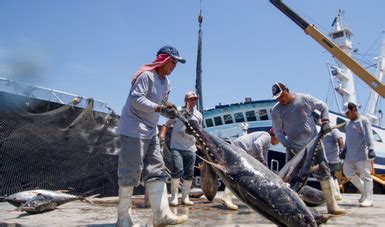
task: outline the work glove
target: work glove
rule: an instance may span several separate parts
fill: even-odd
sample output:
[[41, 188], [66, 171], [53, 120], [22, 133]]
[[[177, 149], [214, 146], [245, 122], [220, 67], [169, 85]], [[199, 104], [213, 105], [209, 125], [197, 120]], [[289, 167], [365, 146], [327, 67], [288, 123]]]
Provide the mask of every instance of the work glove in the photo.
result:
[[374, 159], [376, 156], [376, 154], [374, 150], [373, 149], [369, 149], [368, 154], [368, 158], [370, 159]]
[[323, 123], [322, 123], [321, 127], [321, 131], [323, 135], [325, 135], [331, 131], [331, 128], [329, 122], [325, 122]]
[[339, 157], [342, 161], [343, 160], [345, 159], [347, 150], [346, 147], [342, 149], [341, 149], [339, 153]]
[[161, 149], [163, 149], [165, 145], [165, 138], [164, 137], [160, 137], [159, 140]]
[[177, 108], [174, 104], [168, 103], [166, 104], [164, 104], [160, 105], [160, 112], [162, 116], [172, 119], [176, 118], [178, 116], [178, 112]]

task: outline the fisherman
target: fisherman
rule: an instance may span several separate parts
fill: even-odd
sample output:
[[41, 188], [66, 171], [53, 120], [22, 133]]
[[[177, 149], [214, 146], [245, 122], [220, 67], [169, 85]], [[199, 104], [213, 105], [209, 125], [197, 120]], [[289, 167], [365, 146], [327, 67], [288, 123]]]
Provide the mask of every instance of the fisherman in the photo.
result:
[[129, 226], [134, 224], [131, 215], [132, 200], [131, 199], [134, 187], [138, 186], [141, 180], [145, 182], [153, 214], [153, 225], [169, 225], [182, 223], [188, 219], [187, 215], [177, 216], [169, 209], [167, 191], [165, 181], [168, 177], [165, 171], [165, 165], [160, 150], [159, 140], [157, 134], [157, 126], [160, 115], [170, 118], [175, 118], [178, 112], [175, 106], [167, 101], [170, 90], [170, 83], [166, 76], [171, 74], [178, 62], [185, 63], [186, 61], [179, 54], [176, 48], [166, 45], [159, 49], [157, 53], [156, 58], [152, 63], [143, 65], [133, 77], [129, 94], [125, 105], [123, 108], [117, 131], [120, 136], [121, 142], [121, 150], [119, 154], [118, 169], [119, 198], [117, 226]]
[[249, 154], [258, 160], [262, 163], [267, 166], [267, 160], [268, 152], [270, 145], [270, 144], [275, 145], [279, 143], [278, 139], [275, 136], [274, 131], [272, 128], [268, 131], [270, 132], [261, 131], [253, 132], [239, 137], [232, 142], [235, 146], [244, 150]]
[[[362, 196], [359, 200], [360, 207], [369, 207], [373, 206], [372, 193], [373, 195], [373, 180], [371, 176], [372, 166], [371, 162], [375, 157], [372, 129], [370, 121], [366, 117], [359, 114], [357, 110], [357, 105], [352, 102], [347, 102], [344, 106], [345, 115], [351, 120], [345, 125], [346, 133], [346, 142], [345, 149], [346, 153], [344, 158], [343, 169], [343, 173], [356, 188], [360, 191]], [[359, 176], [355, 173], [358, 172]]]
[[[254, 132], [247, 134], [241, 136], [231, 142], [233, 145], [245, 151], [259, 161], [268, 167], [267, 163], [268, 153], [270, 146], [270, 144], [275, 145], [279, 143], [278, 139], [275, 136], [273, 128], [270, 128], [269, 132], [261, 131]], [[222, 201], [228, 209], [233, 210], [237, 210], [238, 206], [232, 203], [232, 199], [233, 193], [226, 187], [224, 191], [224, 195], [223, 196]]]
[[336, 200], [341, 200], [342, 198], [340, 193], [340, 189], [338, 179], [336, 175], [336, 171], [340, 170], [341, 166], [341, 160], [339, 156], [340, 151], [344, 148], [344, 143], [343, 139], [342, 134], [338, 129], [335, 128], [325, 135], [322, 141], [323, 141], [325, 151], [331, 176], [333, 177], [335, 189], [334, 191], [334, 195]]
[[[191, 189], [194, 172], [197, 148], [195, 144], [196, 142], [195, 137], [186, 133], [186, 128], [184, 123], [178, 119], [169, 119], [162, 127], [160, 131], [160, 140], [164, 147], [165, 145], [165, 138], [168, 128], [174, 127], [171, 134], [170, 145], [172, 157], [173, 168], [171, 172], [171, 193], [172, 195], [170, 205], [174, 206], [178, 205], [178, 191], [181, 177], [183, 181], [182, 190], [182, 204], [191, 206], [193, 203], [189, 198], [189, 194]], [[185, 94], [184, 101], [185, 105], [180, 112], [190, 121], [195, 121], [198, 125], [202, 125], [203, 115], [195, 108], [198, 97], [194, 91], [190, 91]]]
[[[316, 126], [312, 114], [316, 110], [320, 111], [321, 117], [321, 130], [326, 133], [331, 130], [329, 123], [328, 108], [326, 104], [310, 95], [298, 93], [291, 93], [284, 83], [275, 83], [272, 87], [273, 98], [279, 102], [272, 108], [272, 123], [274, 130], [276, 136], [280, 142], [286, 149], [286, 161], [288, 161], [311, 141], [317, 134]], [[319, 169], [318, 173], [314, 174], [320, 182], [321, 188], [326, 199], [328, 212], [332, 214], [344, 214], [347, 212], [338, 206], [334, 197], [332, 190], [335, 186], [328, 167], [327, 162], [323, 148], [322, 141], [317, 149]]]

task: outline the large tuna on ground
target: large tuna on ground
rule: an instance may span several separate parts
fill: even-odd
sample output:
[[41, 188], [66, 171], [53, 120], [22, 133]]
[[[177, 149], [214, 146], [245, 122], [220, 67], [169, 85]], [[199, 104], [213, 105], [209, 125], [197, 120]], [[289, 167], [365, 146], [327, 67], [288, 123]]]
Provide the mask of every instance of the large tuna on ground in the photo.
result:
[[264, 165], [245, 152], [245, 151], [225, 142], [221, 139], [207, 133], [199, 126], [192, 122], [188, 122], [181, 117], [179, 119], [185, 122], [189, 133], [193, 134], [204, 147], [203, 152], [207, 160], [213, 167], [225, 184], [240, 200], [248, 205], [253, 209], [260, 213], [273, 222], [279, 225], [296, 226], [317, 226], [316, 220], [310, 210], [296, 193], [277, 175], [271, 171]]

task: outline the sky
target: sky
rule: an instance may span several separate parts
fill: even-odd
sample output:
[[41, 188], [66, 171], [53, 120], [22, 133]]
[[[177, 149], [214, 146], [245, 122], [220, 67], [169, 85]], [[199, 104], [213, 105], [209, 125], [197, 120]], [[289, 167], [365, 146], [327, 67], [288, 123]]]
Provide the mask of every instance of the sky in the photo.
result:
[[[115, 112], [120, 113], [129, 91], [131, 78], [141, 65], [152, 62], [158, 49], [162, 46], [168, 44], [176, 47], [181, 55], [187, 60], [187, 64], [179, 64], [169, 78], [172, 84], [170, 101], [178, 105], [182, 105], [185, 92], [195, 89], [198, 28], [197, 18], [201, 8], [203, 17], [202, 83], [203, 91], [203, 105], [205, 109], [211, 108], [220, 103], [225, 104], [241, 102], [247, 97], [257, 100], [271, 98], [271, 87], [274, 82], [283, 82], [294, 92], [308, 93], [324, 101], [333, 102], [326, 63], [333, 62], [332, 56], [295, 24], [278, 10], [267, 0], [136, 0], [0, 0], [0, 76], [36, 85], [105, 101]], [[306, 20], [315, 25], [324, 35], [332, 30], [331, 24], [339, 9], [344, 11], [344, 21], [353, 31], [352, 44], [363, 54], [369, 54], [364, 63], [371, 63], [379, 51], [385, 28], [385, 0], [286, 0], [285, 3]], [[368, 96], [368, 87], [357, 78], [356, 82], [361, 104], [365, 104]]]

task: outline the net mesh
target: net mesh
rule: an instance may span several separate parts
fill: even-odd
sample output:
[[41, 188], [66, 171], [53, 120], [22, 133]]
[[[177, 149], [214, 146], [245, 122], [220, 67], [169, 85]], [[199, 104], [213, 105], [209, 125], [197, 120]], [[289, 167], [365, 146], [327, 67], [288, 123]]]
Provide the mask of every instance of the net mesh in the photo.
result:
[[[112, 113], [106, 113], [93, 111], [93, 100], [89, 99], [88, 104], [84, 109], [71, 105], [65, 105], [23, 96], [0, 92], [0, 115], [0, 154], [1, 158], [0, 167], [0, 195], [9, 195], [13, 193], [29, 189], [68, 190], [72, 193], [77, 195], [100, 194], [104, 196], [116, 196], [118, 191], [117, 178], [118, 153], [120, 146], [119, 139], [115, 133], [116, 124], [119, 117]], [[143, 193], [143, 188], [137, 188], [135, 194]]]

